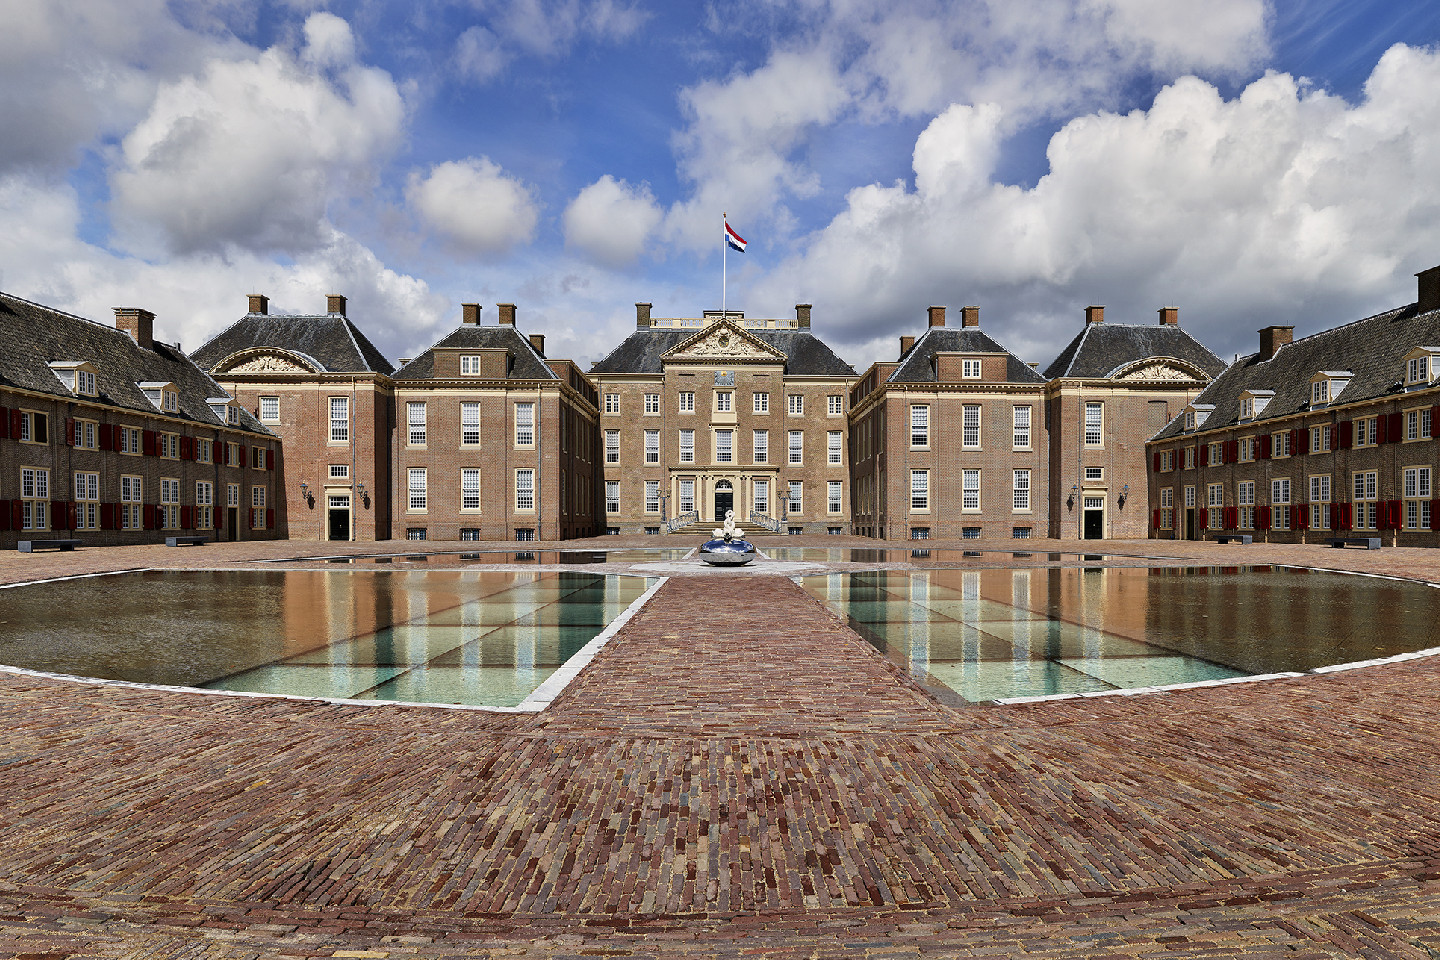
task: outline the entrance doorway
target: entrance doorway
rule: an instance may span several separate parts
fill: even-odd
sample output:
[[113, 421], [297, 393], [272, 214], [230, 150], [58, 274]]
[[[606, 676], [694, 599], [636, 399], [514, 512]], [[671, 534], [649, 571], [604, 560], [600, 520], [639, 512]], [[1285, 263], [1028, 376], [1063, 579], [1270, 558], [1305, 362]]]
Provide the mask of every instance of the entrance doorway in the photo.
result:
[[238, 507], [227, 507], [227, 541], [234, 542], [238, 541]]
[[1082, 537], [1087, 540], [1104, 538], [1104, 497], [1085, 496], [1083, 502], [1083, 530]]
[[733, 487], [729, 481], [721, 480], [716, 484], [714, 498], [715, 522], [723, 522], [726, 512], [733, 509], [734, 502]]
[[1190, 540], [1194, 540], [1198, 539], [1196, 525], [1196, 511], [1192, 508], [1185, 508], [1185, 539]]
[[328, 500], [328, 540], [335, 541], [348, 541], [350, 537], [351, 515], [350, 508], [351, 498], [347, 493], [342, 495], [329, 495]]

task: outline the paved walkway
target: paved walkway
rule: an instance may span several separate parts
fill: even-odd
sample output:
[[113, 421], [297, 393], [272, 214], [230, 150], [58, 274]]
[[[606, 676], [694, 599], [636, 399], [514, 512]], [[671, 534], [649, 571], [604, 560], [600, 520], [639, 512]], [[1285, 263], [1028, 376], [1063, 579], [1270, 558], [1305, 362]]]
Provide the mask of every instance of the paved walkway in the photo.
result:
[[[672, 578], [545, 713], [518, 715], [206, 696], [0, 675], [0, 955], [42, 957], [469, 956], [1139, 956], [1440, 957], [1440, 663], [1429, 659], [1326, 676], [1155, 695], [1121, 696], [1001, 708], [952, 709], [938, 704], [787, 579], [748, 576], [738, 602], [733, 579]], [[1335, 566], [1440, 580], [1440, 552], [1138, 543], [1104, 545], [1109, 554]], [[0, 557], [0, 581], [82, 569], [242, 563], [255, 556], [303, 555], [311, 544], [93, 550], [42, 559]]]

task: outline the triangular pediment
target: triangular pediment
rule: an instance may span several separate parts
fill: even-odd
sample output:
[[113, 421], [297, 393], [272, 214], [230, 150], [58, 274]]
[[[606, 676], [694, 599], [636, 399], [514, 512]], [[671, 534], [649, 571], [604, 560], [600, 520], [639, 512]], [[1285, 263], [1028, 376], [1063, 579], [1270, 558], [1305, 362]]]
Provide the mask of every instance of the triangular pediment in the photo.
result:
[[662, 355], [662, 363], [735, 363], [739, 364], [774, 363], [784, 364], [788, 357], [730, 321], [718, 321], [684, 340]]

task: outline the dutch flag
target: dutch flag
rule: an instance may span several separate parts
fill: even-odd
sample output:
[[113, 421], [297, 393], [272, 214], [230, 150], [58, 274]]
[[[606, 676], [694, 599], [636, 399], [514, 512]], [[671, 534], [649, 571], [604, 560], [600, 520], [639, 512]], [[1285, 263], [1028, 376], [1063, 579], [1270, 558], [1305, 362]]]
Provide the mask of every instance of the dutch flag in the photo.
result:
[[729, 247], [743, 253], [747, 245], [747, 241], [740, 237], [730, 226], [726, 220], [725, 225], [725, 240]]

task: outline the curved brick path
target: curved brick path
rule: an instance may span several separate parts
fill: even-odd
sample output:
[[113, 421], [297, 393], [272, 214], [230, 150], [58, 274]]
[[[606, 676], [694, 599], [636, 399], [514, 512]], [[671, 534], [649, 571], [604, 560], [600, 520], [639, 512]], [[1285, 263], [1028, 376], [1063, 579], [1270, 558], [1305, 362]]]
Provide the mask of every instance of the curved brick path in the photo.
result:
[[[195, 957], [356, 954], [397, 956], [772, 955], [1336, 956], [1431, 957], [1440, 953], [1440, 663], [1422, 661], [1328, 676], [1178, 693], [957, 711], [937, 704], [786, 578], [747, 577], [740, 592], [717, 578], [673, 578], [545, 714], [526, 716], [203, 696], [0, 676], [0, 955]], [[1310, 551], [1308, 560], [1440, 578], [1440, 558], [1427, 551]], [[141, 566], [177, 553], [79, 553], [69, 566]], [[1242, 555], [1249, 561], [1294, 559], [1296, 548], [1264, 548]], [[236, 545], [182, 562], [240, 560]], [[6, 557], [0, 579], [36, 574]], [[1199, 543], [1192, 556], [1237, 557]], [[1128, 552], [1156, 554], [1157, 544], [1131, 544]]]

